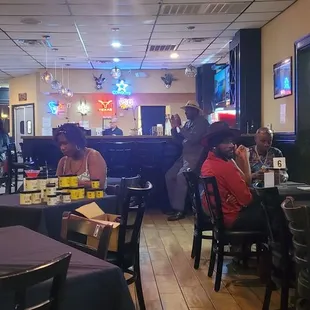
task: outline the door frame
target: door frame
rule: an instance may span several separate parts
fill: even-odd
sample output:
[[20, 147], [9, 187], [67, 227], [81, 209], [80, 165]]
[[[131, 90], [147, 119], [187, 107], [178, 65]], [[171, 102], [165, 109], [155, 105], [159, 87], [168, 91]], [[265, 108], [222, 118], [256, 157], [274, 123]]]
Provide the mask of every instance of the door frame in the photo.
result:
[[26, 103], [28, 104], [23, 104], [11, 105], [12, 109], [11, 115], [12, 117], [12, 136], [14, 139], [15, 140], [15, 116], [14, 112], [17, 107], [19, 107], [32, 106], [33, 114], [33, 136], [35, 136], [35, 118], [34, 103]]

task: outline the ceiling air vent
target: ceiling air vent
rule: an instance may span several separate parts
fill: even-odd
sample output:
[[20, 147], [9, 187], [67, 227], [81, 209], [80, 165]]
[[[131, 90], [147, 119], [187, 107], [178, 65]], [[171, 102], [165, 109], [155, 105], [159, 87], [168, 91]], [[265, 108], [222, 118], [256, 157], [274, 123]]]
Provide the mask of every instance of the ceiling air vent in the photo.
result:
[[206, 15], [229, 14], [239, 14], [246, 8], [248, 4], [244, 2], [236, 3], [220, 3], [198, 4], [167, 4], [162, 6], [161, 11], [161, 15], [169, 16], [192, 15]]
[[190, 38], [182, 39], [181, 44], [186, 44], [190, 43], [191, 44], [196, 43], [200, 43], [204, 42], [210, 38], [207, 37], [202, 37], [198, 38]]
[[149, 51], [152, 52], [161, 52], [174, 51], [176, 47], [176, 45], [152, 45], [149, 47]]
[[28, 39], [19, 39], [14, 41], [16, 42], [16, 43], [21, 46], [40, 47], [45, 47], [45, 42], [44, 40]]

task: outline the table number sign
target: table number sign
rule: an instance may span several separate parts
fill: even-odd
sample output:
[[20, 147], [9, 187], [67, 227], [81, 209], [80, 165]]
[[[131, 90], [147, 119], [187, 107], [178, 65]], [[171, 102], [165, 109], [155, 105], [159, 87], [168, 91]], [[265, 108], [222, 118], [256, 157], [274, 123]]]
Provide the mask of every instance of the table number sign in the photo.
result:
[[274, 158], [273, 159], [273, 168], [276, 169], [286, 169], [286, 158], [284, 157], [276, 157]]

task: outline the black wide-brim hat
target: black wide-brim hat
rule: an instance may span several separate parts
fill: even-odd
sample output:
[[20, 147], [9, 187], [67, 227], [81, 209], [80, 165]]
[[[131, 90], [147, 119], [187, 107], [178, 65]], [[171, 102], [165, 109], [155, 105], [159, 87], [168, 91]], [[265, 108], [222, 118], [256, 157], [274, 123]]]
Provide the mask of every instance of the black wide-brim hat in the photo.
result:
[[209, 141], [216, 138], [223, 138], [227, 137], [238, 138], [241, 134], [240, 130], [234, 128], [230, 128], [228, 124], [222, 121], [218, 121], [211, 124], [208, 130], [208, 132], [205, 136], [205, 138], [208, 142]]

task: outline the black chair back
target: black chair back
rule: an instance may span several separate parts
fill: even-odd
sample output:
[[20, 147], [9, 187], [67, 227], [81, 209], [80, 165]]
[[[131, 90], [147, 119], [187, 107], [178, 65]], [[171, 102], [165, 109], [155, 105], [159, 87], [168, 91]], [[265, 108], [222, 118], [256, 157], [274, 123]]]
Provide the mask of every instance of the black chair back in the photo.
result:
[[[0, 276], [0, 291], [14, 292], [14, 310], [56, 310], [60, 309], [60, 304], [64, 294], [65, 285], [68, 267], [71, 257], [71, 253], [66, 253], [45, 264], [37, 266], [27, 270], [23, 270]], [[26, 295], [28, 289], [33, 286], [46, 281], [53, 278], [52, 286], [50, 292], [49, 298], [39, 304], [35, 305], [30, 308], [26, 308]]]
[[209, 217], [207, 217], [205, 212], [203, 209], [201, 199], [201, 194], [199, 188], [199, 178], [190, 168], [185, 172], [183, 174], [186, 179], [187, 183], [193, 211], [197, 216], [197, 222], [196, 224], [200, 227], [202, 227], [204, 223], [205, 225], [207, 218], [209, 221]]
[[217, 229], [217, 231], [223, 231], [223, 229], [225, 229], [223, 218], [223, 216], [221, 200], [218, 188], [216, 179], [213, 175], [209, 177], [200, 177], [203, 185], [204, 190], [204, 194], [210, 215], [210, 218], [212, 223]]
[[[62, 239], [68, 244], [82, 251], [97, 257], [101, 259], [105, 260], [107, 255], [110, 239], [112, 231], [112, 225], [105, 225], [101, 223], [75, 215], [74, 215], [69, 212], [64, 212], [62, 220], [61, 235]], [[96, 248], [91, 247], [76, 240], [70, 239], [71, 234], [76, 236], [76, 234], [94, 238], [96, 239], [96, 244], [98, 241], [98, 247]]]
[[127, 260], [127, 264], [133, 265], [136, 257], [136, 253], [139, 249], [140, 233], [144, 214], [148, 198], [151, 192], [152, 188], [152, 184], [148, 181], [145, 186], [146, 187], [141, 188], [127, 187], [127, 194], [122, 207], [120, 229], [119, 228], [118, 247], [117, 256], [118, 260], [117, 265], [123, 267], [125, 256]]
[[261, 188], [257, 187], [256, 190], [257, 195], [261, 198], [261, 206], [262, 206], [267, 224], [269, 241], [269, 246], [271, 247], [271, 251], [278, 253], [280, 253], [283, 258], [289, 260], [289, 254], [292, 247], [292, 236], [289, 230], [288, 225], [283, 212], [281, 208], [281, 199], [277, 187], [267, 188]]
[[108, 171], [108, 176], [113, 177], [131, 177], [133, 174], [133, 156], [134, 142], [112, 142], [114, 143], [108, 142], [110, 143], [104, 143], [95, 148], [102, 154], [107, 163]]
[[134, 177], [124, 178], [126, 177], [121, 178], [121, 180], [120, 184], [113, 185], [109, 185], [107, 189], [107, 194], [112, 195], [116, 195], [118, 200], [117, 204], [117, 208], [116, 213], [121, 214], [122, 207], [126, 196], [128, 187], [136, 188], [140, 188], [141, 186], [141, 177], [142, 176], [138, 175]]

